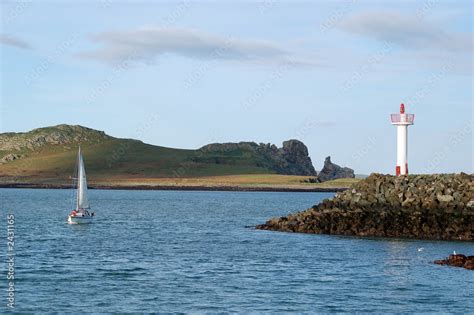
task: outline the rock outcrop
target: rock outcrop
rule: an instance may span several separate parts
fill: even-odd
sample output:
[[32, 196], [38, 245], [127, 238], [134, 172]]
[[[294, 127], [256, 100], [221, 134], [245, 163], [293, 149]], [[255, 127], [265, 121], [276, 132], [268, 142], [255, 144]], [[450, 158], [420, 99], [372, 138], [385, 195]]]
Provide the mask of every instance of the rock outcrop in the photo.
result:
[[240, 160], [244, 158], [253, 160], [255, 166], [262, 167], [273, 170], [278, 174], [315, 176], [316, 172], [309, 157], [307, 148], [301, 141], [295, 140], [290, 140], [283, 142], [283, 147], [279, 148], [272, 144], [258, 144], [254, 142], [224, 143], [217, 143], [206, 145], [198, 150], [204, 154], [198, 154], [193, 159], [194, 162], [207, 163], [212, 162], [220, 164], [226, 164], [235, 165]]
[[278, 149], [277, 154], [268, 156], [275, 160], [275, 165], [274, 169], [280, 174], [297, 175], [304, 175], [313, 176], [317, 174], [313, 166], [310, 158], [308, 154], [308, 150], [306, 146], [303, 142], [296, 140], [289, 140], [284, 142], [282, 148]]
[[453, 254], [448, 257], [448, 258], [441, 260], [435, 260], [434, 263], [436, 264], [443, 265], [447, 265], [457, 267], [462, 267], [469, 270], [474, 270], [474, 256], [466, 256], [462, 254]]
[[20, 159], [24, 156], [23, 155], [10, 153], [4, 156], [0, 159], [0, 164], [6, 163], [12, 161], [19, 159]]
[[319, 172], [318, 177], [318, 181], [321, 182], [332, 180], [340, 178], [355, 178], [354, 170], [350, 168], [346, 167], [342, 167], [338, 165], [331, 162], [331, 159], [329, 155], [324, 161], [324, 165], [321, 171]]
[[104, 132], [77, 125], [64, 125], [35, 129], [31, 131], [23, 133], [6, 133], [0, 134], [0, 152], [3, 151], [8, 152], [33, 151], [41, 148], [45, 146], [56, 145], [79, 144], [83, 142], [96, 143], [113, 138], [109, 136], [104, 133]]
[[305, 211], [279, 218], [272, 219], [256, 228], [261, 229], [294, 232], [332, 234], [368, 236], [394, 237], [449, 240], [474, 240], [474, 175], [460, 174], [394, 176], [374, 174], [355, 184], [349, 189], [335, 195], [334, 199], [327, 199]]

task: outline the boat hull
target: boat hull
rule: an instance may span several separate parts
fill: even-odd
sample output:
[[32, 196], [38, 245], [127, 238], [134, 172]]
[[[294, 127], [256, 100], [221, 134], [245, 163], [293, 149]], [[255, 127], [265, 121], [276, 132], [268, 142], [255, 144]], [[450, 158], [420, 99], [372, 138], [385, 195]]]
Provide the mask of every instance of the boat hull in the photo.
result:
[[68, 218], [68, 223], [71, 224], [88, 224], [92, 223], [92, 219], [93, 220], [91, 216], [73, 216], [69, 215]]

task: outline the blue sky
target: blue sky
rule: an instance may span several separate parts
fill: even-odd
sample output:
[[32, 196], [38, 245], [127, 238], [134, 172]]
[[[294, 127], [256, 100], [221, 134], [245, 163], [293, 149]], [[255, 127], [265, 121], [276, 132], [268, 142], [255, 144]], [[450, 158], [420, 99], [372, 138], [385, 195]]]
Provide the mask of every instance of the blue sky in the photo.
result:
[[396, 159], [396, 131], [389, 121], [389, 113], [398, 112], [399, 104], [405, 102], [408, 112], [416, 114], [415, 125], [409, 128], [409, 168], [412, 173], [473, 172], [473, 61], [472, 5], [470, 1], [307, 1], [225, 1], [221, 2], [153, 1], [132, 2], [106, 0], [102, 1], [72, 1], [2, 2], [0, 42], [1, 62], [1, 110], [0, 131], [26, 131], [36, 128], [64, 123], [88, 126], [118, 137], [137, 138], [151, 144], [182, 148], [196, 148], [211, 142], [255, 141], [280, 145], [285, 139], [301, 139], [307, 145], [316, 170], [321, 169], [325, 157], [330, 155], [335, 163], [354, 168], [357, 173], [367, 174], [372, 172], [393, 173]]

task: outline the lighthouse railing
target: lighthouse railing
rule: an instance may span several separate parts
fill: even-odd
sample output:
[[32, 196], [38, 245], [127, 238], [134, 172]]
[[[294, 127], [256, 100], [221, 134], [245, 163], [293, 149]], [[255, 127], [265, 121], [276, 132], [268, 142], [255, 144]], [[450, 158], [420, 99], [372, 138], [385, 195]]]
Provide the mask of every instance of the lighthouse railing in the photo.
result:
[[414, 114], [391, 114], [391, 122], [394, 123], [406, 122], [407, 123], [413, 123], [414, 121]]

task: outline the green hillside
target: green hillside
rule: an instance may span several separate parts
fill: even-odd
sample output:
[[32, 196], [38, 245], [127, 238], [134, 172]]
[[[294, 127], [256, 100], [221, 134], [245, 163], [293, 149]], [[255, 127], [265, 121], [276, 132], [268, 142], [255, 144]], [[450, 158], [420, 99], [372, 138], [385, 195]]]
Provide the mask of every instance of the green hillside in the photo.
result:
[[108, 178], [170, 178], [249, 174], [316, 175], [304, 144], [296, 140], [286, 141], [281, 149], [273, 145], [248, 142], [221, 144], [214, 144], [195, 150], [174, 149], [146, 144], [138, 140], [114, 138], [99, 131], [80, 126], [59, 125], [54, 127], [40, 128], [24, 133], [0, 133], [0, 181], [14, 178], [18, 181], [67, 181], [72, 174], [75, 166], [78, 146], [81, 145], [89, 179], [93, 181]]

